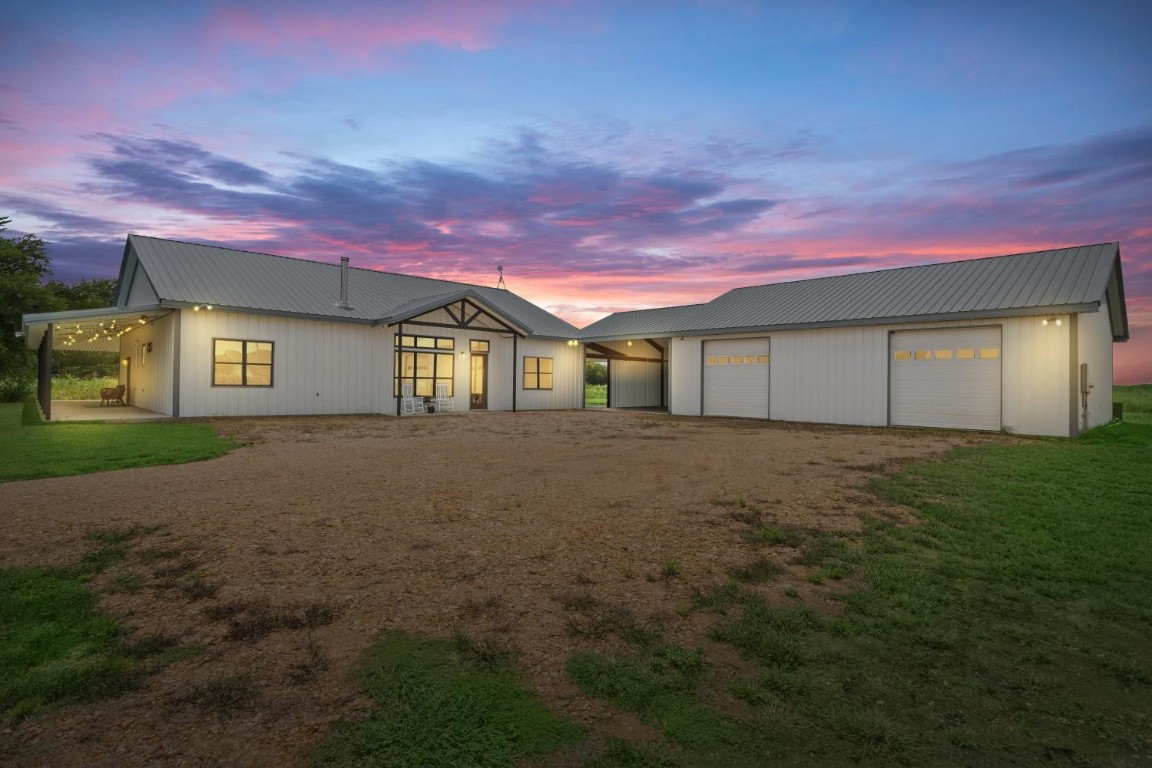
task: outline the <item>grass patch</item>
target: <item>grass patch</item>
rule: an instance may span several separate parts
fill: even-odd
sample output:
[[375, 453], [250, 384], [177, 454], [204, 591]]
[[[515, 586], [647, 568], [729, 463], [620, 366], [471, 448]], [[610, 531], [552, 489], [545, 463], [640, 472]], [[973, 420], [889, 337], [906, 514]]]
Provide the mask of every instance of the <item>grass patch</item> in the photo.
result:
[[375, 707], [363, 721], [337, 726], [313, 756], [314, 766], [374, 765], [447, 766], [508, 766], [550, 753], [582, 737], [581, 728], [556, 718], [519, 684], [508, 667], [495, 669], [475, 664], [455, 650], [451, 642], [422, 639], [400, 631], [385, 632], [366, 655], [359, 674], [362, 689], [375, 701]]
[[83, 474], [134, 467], [191, 462], [221, 456], [236, 445], [230, 438], [218, 437], [209, 424], [175, 422], [107, 423], [48, 422], [31, 425], [24, 421], [24, 404], [0, 404], [0, 482]]
[[[1125, 423], [1101, 427], [1075, 439], [958, 448], [943, 460], [907, 464], [897, 475], [873, 480], [875, 493], [918, 510], [915, 526], [875, 520], [851, 539], [805, 531], [794, 561], [811, 569], [812, 581], [852, 577], [856, 590], [838, 596], [843, 615], [824, 616], [803, 605], [793, 588], [790, 606], [774, 607], [733, 581], [697, 592], [693, 609], [721, 614], [712, 637], [737, 649], [760, 670], [737, 680], [710, 668], [679, 678], [652, 663], [657, 654], [621, 660], [594, 654], [576, 655], [568, 668], [583, 690], [639, 714], [683, 749], [678, 765], [1048, 765], [1053, 764], [1137, 766], [1152, 756], [1152, 666], [1147, 653], [1152, 617], [1152, 425]], [[766, 527], [748, 504], [718, 500], [756, 530]], [[784, 544], [775, 534], [764, 533], [764, 543]], [[745, 710], [732, 710], [724, 696], [738, 700]]]
[[585, 384], [585, 407], [606, 407], [607, 403], [607, 385], [593, 385]]
[[1143, 385], [1123, 386], [1114, 386], [1113, 391], [1113, 401], [1123, 403], [1124, 407], [1123, 421], [1127, 423], [1148, 425], [1152, 424], [1152, 383]]

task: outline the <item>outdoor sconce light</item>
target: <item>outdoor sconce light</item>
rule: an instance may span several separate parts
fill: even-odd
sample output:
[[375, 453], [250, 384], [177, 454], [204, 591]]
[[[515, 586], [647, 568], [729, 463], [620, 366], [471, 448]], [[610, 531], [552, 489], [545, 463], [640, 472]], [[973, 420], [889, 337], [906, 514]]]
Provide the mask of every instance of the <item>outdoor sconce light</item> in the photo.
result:
[[213, 309], [213, 305], [209, 304], [202, 305], [198, 304], [193, 306], [193, 312], [199, 312], [202, 308], [210, 311]]
[[633, 344], [632, 340], [628, 340], [626, 345], [630, 347], [634, 345]]
[[138, 321], [140, 325], [142, 325], [146, 324], [147, 318], [145, 315], [141, 315]]
[[1058, 327], [1062, 325], [1062, 319], [1057, 317], [1050, 318], [1046, 318], [1042, 320], [1042, 325], [1047, 326], [1053, 324]]

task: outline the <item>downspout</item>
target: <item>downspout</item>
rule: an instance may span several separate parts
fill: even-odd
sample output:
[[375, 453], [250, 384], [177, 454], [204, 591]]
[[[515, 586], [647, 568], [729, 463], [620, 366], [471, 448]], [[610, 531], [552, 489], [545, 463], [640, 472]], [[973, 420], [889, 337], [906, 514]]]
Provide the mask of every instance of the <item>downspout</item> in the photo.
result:
[[512, 412], [516, 412], [517, 408], [516, 397], [518, 379], [516, 371], [516, 363], [518, 356], [518, 341], [519, 335], [514, 333], [513, 340], [513, 356], [512, 367], [513, 371], [512, 384]]

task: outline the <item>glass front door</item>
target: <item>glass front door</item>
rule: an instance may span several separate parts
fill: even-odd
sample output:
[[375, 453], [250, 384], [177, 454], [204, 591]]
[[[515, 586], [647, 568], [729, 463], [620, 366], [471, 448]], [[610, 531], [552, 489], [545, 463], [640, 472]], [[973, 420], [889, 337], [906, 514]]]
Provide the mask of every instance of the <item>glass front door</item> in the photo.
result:
[[487, 409], [487, 385], [488, 381], [487, 366], [488, 355], [472, 353], [471, 357], [470, 380], [470, 410], [482, 410]]

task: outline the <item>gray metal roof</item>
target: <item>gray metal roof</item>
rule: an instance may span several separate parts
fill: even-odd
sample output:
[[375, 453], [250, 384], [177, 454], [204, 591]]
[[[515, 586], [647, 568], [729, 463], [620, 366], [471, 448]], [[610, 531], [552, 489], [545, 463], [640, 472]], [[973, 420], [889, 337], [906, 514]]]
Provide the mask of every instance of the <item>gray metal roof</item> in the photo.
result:
[[[208, 303], [221, 307], [365, 322], [387, 322], [405, 314], [402, 310], [420, 306], [434, 308], [436, 297], [444, 297], [445, 303], [460, 295], [474, 296], [532, 336], [571, 338], [578, 332], [575, 327], [510, 291], [456, 282], [351, 267], [347, 297], [351, 309], [339, 309], [340, 265], [129, 234], [124, 265], [133, 257], [142, 265], [161, 302], [196, 304]], [[122, 270], [119, 302], [127, 299], [126, 270]]]
[[700, 333], [954, 319], [1084, 311], [1096, 308], [1113, 281], [1119, 288], [1117, 298], [1110, 297], [1111, 311], [1120, 313], [1114, 326], [1117, 338], [1127, 338], [1127, 324], [1120, 275], [1118, 242], [1076, 247], [764, 285], [734, 289], [705, 304], [613, 314], [581, 330], [580, 339]]

